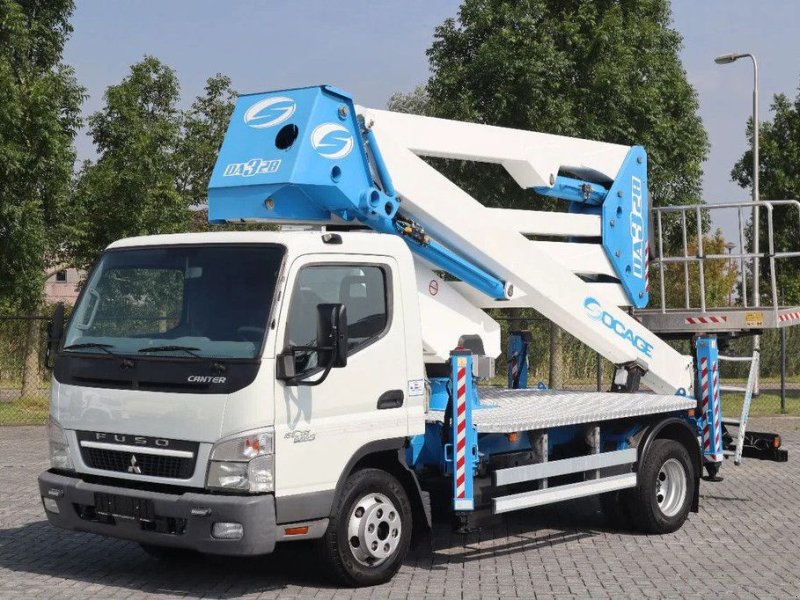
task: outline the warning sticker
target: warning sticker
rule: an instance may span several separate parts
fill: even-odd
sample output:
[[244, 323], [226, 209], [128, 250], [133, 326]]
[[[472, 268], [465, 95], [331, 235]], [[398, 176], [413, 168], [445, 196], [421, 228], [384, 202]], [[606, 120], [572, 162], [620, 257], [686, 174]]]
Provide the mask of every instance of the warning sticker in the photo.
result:
[[424, 395], [424, 379], [417, 379], [415, 380], [408, 380], [408, 393], [410, 397], [419, 396]]
[[759, 327], [763, 326], [764, 321], [763, 316], [763, 312], [747, 312], [745, 315], [745, 320], [746, 326], [751, 327]]

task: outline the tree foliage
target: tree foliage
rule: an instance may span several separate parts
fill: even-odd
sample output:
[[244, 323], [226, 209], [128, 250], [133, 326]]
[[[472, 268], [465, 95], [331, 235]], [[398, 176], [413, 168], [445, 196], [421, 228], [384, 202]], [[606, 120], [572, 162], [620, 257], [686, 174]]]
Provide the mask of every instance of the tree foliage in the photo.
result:
[[396, 92], [392, 94], [387, 103], [387, 107], [391, 110], [397, 112], [427, 116], [432, 116], [431, 113], [430, 99], [425, 85], [419, 85], [412, 91], [407, 93], [403, 92]]
[[[734, 293], [738, 279], [737, 264], [731, 259], [704, 259], [703, 264], [704, 294], [706, 307], [722, 307], [734, 304]], [[666, 308], [684, 308], [686, 304], [686, 272], [688, 272], [688, 302], [690, 308], [699, 308], [701, 304], [700, 267], [698, 262], [691, 262], [685, 267], [680, 263], [665, 264], [664, 281]], [[703, 237], [703, 255], [725, 255], [727, 242], [718, 228], [714, 233]], [[660, 273], [655, 269], [650, 275], [652, 284], [651, 303], [660, 308]], [[695, 235], [687, 242], [687, 256], [693, 257], [698, 255], [698, 243]]]
[[183, 115], [183, 132], [178, 148], [178, 172], [177, 187], [180, 193], [188, 197], [191, 205], [199, 205], [207, 202], [207, 189], [209, 180], [234, 107], [237, 94], [231, 87], [231, 80], [227, 75], [217, 74], [207, 80], [204, 95], [198, 97]]
[[90, 132], [99, 152], [98, 161], [83, 166], [76, 189], [76, 204], [80, 210], [74, 221], [82, 224], [82, 230], [76, 232], [74, 251], [76, 263], [85, 268], [93, 262], [106, 245], [121, 237], [186, 231], [208, 228], [192, 209], [205, 202], [208, 181], [234, 105], [236, 95], [227, 76], [219, 74], [208, 79], [204, 91], [185, 112], [179, 109], [180, 90], [176, 72], [153, 57], [147, 57], [132, 66], [129, 75], [119, 84], [109, 87], [105, 95], [105, 107], [89, 118]]
[[[774, 117], [760, 124], [759, 133], [760, 156], [759, 185], [760, 197], [764, 199], [800, 199], [800, 87], [793, 103], [785, 94], [779, 94], [774, 97], [771, 107]], [[775, 252], [800, 252], [800, 216], [797, 208], [777, 207], [773, 214]], [[776, 260], [776, 274], [779, 302], [783, 304], [800, 304], [800, 258]], [[731, 175], [733, 180], [744, 188], [752, 188], [753, 160], [752, 149], [748, 149], [734, 166]], [[762, 253], [767, 249], [767, 213], [762, 209], [760, 216], [760, 243]], [[769, 261], [763, 259], [760, 263], [761, 281], [769, 281]], [[764, 296], [763, 301], [771, 303], [769, 286], [762, 285], [760, 289]], [[752, 141], [753, 133], [753, 122], [749, 119], [746, 131], [747, 137]], [[751, 243], [752, 225], [748, 231], [748, 242]]]
[[181, 122], [178, 108], [179, 86], [175, 72], [155, 58], [147, 57], [132, 66], [129, 75], [119, 84], [110, 86], [105, 93], [105, 106], [89, 118], [89, 132], [99, 152], [98, 161], [84, 163], [77, 186], [75, 220], [82, 226], [73, 239], [75, 262], [84, 268], [93, 262], [100, 250], [113, 240], [129, 236], [150, 233], [168, 233], [184, 229], [189, 221], [188, 202], [176, 187], [178, 167], [176, 152], [181, 140]]
[[73, 8], [72, 0], [0, 0], [0, 241], [0, 303], [28, 312], [36, 311], [41, 300], [46, 270], [61, 260], [65, 213], [75, 157], [72, 142], [81, 123], [80, 110], [84, 91], [77, 83], [72, 70], [61, 62], [63, 47], [71, 32], [69, 21]]
[[[434, 42], [427, 52], [433, 74], [426, 85], [427, 112], [436, 116], [633, 145], [643, 145], [649, 153], [650, 191], [656, 204], [692, 203], [700, 200], [702, 165], [708, 146], [706, 133], [697, 114], [697, 99], [678, 58], [682, 37], [672, 28], [669, 0], [599, 0], [591, 3], [578, 0], [463, 0], [457, 19], [448, 19], [436, 29]], [[531, 192], [520, 190], [495, 166], [460, 168], [451, 166], [448, 172], [485, 204], [512, 207], [531, 207]], [[394, 99], [412, 103], [425, 95], [417, 92]], [[537, 198], [537, 205], [551, 205]]]

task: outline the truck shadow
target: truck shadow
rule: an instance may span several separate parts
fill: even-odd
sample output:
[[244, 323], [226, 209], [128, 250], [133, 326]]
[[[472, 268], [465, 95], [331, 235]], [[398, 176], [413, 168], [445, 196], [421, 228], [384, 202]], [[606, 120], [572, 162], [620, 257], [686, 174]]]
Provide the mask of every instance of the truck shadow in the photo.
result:
[[[150, 557], [134, 543], [89, 534], [63, 531], [52, 527], [43, 519], [16, 528], [0, 529], [0, 569], [52, 577], [57, 581], [67, 580], [108, 587], [109, 596], [127, 590], [151, 594], [200, 596], [225, 600], [245, 595], [309, 587], [335, 589], [334, 585], [324, 577], [307, 543], [297, 542], [279, 545], [274, 554], [263, 557], [236, 558], [194, 554], [182, 560], [159, 561]], [[594, 501], [571, 501], [561, 506], [530, 510], [497, 518], [490, 524], [466, 535], [454, 533], [448, 522], [436, 522], [429, 539], [417, 545], [409, 554], [400, 575], [410, 569], [441, 570], [453, 563], [466, 563], [575, 542], [609, 530]]]
[[303, 543], [283, 544], [273, 555], [262, 557], [225, 557], [195, 554], [181, 560], [160, 561], [150, 557], [135, 543], [88, 534], [60, 531], [41, 520], [16, 528], [0, 529], [0, 569], [53, 577], [58, 581], [68, 580], [109, 587], [106, 591], [110, 597], [120, 594], [122, 589], [151, 594], [199, 596], [224, 600], [250, 594], [280, 591], [290, 586], [334, 587], [323, 579], [313, 561], [309, 561], [309, 550]]
[[453, 532], [448, 522], [436, 522], [429, 543], [419, 545], [410, 555], [407, 562], [433, 569], [445, 569], [448, 563], [467, 563], [488, 558], [498, 558], [517, 553], [533, 551], [541, 548], [567, 544], [594, 537], [607, 531], [627, 535], [637, 535], [631, 529], [625, 530], [611, 524], [600, 511], [599, 504], [595, 499], [580, 499], [549, 506], [493, 517], [465, 535]]

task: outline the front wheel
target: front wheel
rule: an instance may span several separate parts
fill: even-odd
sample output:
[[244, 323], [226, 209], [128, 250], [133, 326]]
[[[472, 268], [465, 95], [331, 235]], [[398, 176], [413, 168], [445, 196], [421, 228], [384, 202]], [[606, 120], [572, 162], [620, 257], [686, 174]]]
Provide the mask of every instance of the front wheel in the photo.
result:
[[646, 533], [657, 534], [671, 533], [680, 528], [687, 519], [695, 491], [696, 479], [689, 453], [685, 447], [677, 441], [666, 439], [658, 439], [653, 442], [640, 466], [637, 487], [633, 490], [629, 500], [631, 512], [638, 529]]
[[332, 517], [325, 535], [316, 543], [330, 574], [339, 582], [354, 587], [380, 584], [389, 580], [399, 569], [408, 550], [412, 531], [412, 516], [410, 502], [403, 486], [389, 473], [376, 469], [364, 469], [352, 474], [345, 483], [339, 504]]

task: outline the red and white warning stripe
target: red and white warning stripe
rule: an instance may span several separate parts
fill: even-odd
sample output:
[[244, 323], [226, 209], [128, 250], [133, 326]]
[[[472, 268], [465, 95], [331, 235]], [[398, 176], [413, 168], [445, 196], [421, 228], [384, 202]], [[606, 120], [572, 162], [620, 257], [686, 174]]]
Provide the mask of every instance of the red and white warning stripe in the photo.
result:
[[465, 498], [466, 492], [466, 422], [466, 405], [467, 401], [466, 392], [466, 368], [459, 365], [457, 373], [457, 398], [456, 402], [457, 412], [456, 467], [456, 498]]
[[781, 322], [800, 319], [800, 312], [792, 312], [788, 313], [782, 314], [778, 316], [778, 321]]
[[728, 318], [727, 316], [710, 316], [694, 317], [687, 317], [685, 320], [685, 324], [719, 324], [727, 322]]
[[708, 410], [709, 399], [708, 384], [708, 360], [705, 358], [701, 358], [701, 395], [703, 422], [703, 449], [704, 455], [710, 451], [711, 439], [709, 428], [710, 420]]
[[720, 462], [723, 460], [722, 449], [722, 442], [721, 435], [722, 431], [721, 422], [720, 399], [720, 392], [718, 370], [718, 362], [713, 362], [713, 382], [714, 404], [714, 416], [715, 442], [713, 450], [714, 454], [708, 458], [715, 462]]
[[645, 287], [645, 292], [649, 293], [650, 289], [649, 278], [650, 256], [649, 247], [649, 239], [645, 243], [645, 267], [644, 271]]

